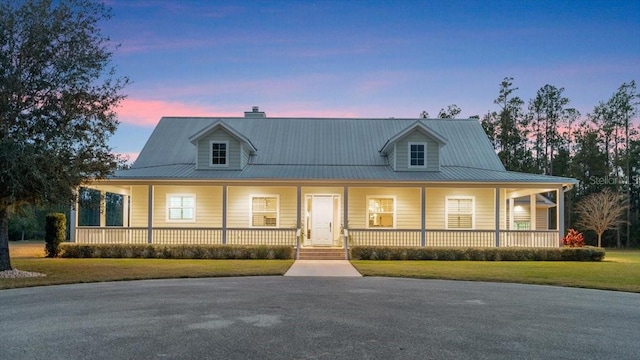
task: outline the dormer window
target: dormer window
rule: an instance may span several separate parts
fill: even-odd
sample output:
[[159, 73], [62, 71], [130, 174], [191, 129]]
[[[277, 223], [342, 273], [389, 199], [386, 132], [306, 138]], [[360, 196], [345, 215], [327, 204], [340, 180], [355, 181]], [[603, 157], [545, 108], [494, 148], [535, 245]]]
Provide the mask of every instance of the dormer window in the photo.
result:
[[215, 167], [225, 167], [229, 165], [228, 156], [228, 141], [210, 141], [211, 155], [211, 159], [210, 166]]
[[421, 143], [409, 142], [408, 145], [409, 157], [409, 161], [408, 168], [422, 168], [426, 167], [426, 143]]

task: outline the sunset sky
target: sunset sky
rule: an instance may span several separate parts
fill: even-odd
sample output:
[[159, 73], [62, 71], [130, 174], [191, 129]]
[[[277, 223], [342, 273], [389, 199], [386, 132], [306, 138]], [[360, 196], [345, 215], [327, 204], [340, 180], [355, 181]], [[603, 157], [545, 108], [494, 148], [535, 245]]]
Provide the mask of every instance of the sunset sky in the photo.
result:
[[571, 105], [585, 115], [600, 101], [606, 101], [622, 83], [640, 79], [640, 1], [472, 1], [440, 0], [436, 1], [269, 1], [107, 0], [115, 15], [102, 29], [119, 46], [113, 60], [119, 74], [129, 76], [133, 82], [125, 91], [129, 96], [119, 110], [120, 127], [110, 143], [116, 152], [130, 155], [133, 161], [161, 116], [239, 116], [256, 104], [270, 116], [339, 117], [416, 117], [425, 109], [432, 117], [449, 104], [457, 104], [463, 111], [458, 117], [462, 118], [498, 110], [493, 101], [498, 95], [498, 85], [505, 76], [513, 77], [518, 96], [528, 102], [545, 83], [564, 88]]

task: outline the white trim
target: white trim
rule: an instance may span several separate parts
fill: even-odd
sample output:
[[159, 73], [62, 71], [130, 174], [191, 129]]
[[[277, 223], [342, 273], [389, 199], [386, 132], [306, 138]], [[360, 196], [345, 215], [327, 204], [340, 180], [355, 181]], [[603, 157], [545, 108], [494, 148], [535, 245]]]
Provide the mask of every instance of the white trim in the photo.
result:
[[[407, 167], [410, 169], [422, 169], [427, 168], [427, 142], [408, 142], [407, 145]], [[424, 147], [423, 152], [424, 159], [424, 164], [422, 165], [412, 165], [411, 162], [411, 146], [413, 145], [421, 145]]]
[[[366, 203], [365, 205], [366, 209], [366, 213], [365, 224], [367, 229], [371, 228], [372, 229], [390, 229], [388, 228], [394, 229], [396, 228], [397, 212], [397, 195], [366, 195]], [[375, 226], [371, 227], [369, 223], [370, 210], [369, 207], [369, 201], [372, 199], [389, 199], [393, 200], [393, 213], [392, 225], [391, 227], [383, 226]], [[382, 212], [387, 214], [391, 212], [389, 212]]]
[[[224, 167], [229, 167], [230, 150], [229, 141], [225, 140], [210, 140], [209, 143], [208, 151], [209, 167], [215, 168]], [[213, 160], [212, 147], [213, 144], [225, 144], [225, 164], [213, 164]]]
[[[196, 222], [196, 194], [192, 193], [166, 193], [165, 214], [165, 221], [168, 223], [191, 223]], [[173, 197], [177, 197], [184, 198], [189, 197], [193, 199], [193, 215], [192, 219], [170, 219], [170, 199]]]
[[[280, 224], [280, 194], [249, 194], [249, 227], [254, 228], [278, 228]], [[276, 222], [275, 226], [254, 226], [253, 223], [253, 198], [276, 198]]]
[[472, 209], [471, 213], [472, 219], [472, 224], [470, 230], [476, 230], [476, 213], [475, 200], [475, 196], [446, 196], [444, 205], [445, 209], [445, 229], [451, 229], [455, 230], [460, 228], [450, 228], [448, 222], [449, 209], [448, 204], [449, 200], [472, 200]]

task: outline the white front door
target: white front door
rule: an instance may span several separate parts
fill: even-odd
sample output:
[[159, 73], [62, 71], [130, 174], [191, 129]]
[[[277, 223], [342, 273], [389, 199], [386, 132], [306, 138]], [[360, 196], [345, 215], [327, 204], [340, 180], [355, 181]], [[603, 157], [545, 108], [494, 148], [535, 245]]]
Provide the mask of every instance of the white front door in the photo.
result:
[[333, 196], [313, 196], [312, 200], [311, 223], [311, 235], [312, 245], [325, 245], [323, 246], [333, 245], [333, 232], [334, 228], [333, 219]]

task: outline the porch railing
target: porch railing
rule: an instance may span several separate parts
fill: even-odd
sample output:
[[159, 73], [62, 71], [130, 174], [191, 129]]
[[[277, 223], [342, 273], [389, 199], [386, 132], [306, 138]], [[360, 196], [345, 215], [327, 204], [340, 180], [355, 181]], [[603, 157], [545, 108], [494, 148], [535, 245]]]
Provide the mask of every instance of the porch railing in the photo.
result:
[[426, 230], [426, 246], [435, 247], [495, 247], [495, 231], [491, 230]]
[[519, 231], [511, 230], [510, 231], [504, 230], [500, 230], [500, 247], [560, 247], [559, 235], [557, 230], [517, 230]]
[[421, 230], [379, 229], [349, 229], [348, 231], [349, 243], [353, 246], [404, 246], [409, 247], [421, 245]]
[[[348, 229], [348, 246], [397, 246], [416, 247], [421, 246], [421, 229]], [[146, 244], [148, 240], [148, 227], [76, 227], [76, 242], [82, 244]], [[495, 247], [495, 230], [426, 230], [425, 245], [432, 247]], [[154, 244], [196, 245], [201, 244], [222, 244], [223, 232], [222, 228], [152, 228], [152, 238]], [[231, 228], [227, 230], [226, 243], [237, 245], [296, 245], [296, 229], [265, 229]], [[500, 247], [559, 247], [558, 230], [500, 230]]]
[[265, 228], [256, 229], [236, 228], [227, 229], [227, 244], [244, 245], [287, 245], [296, 246], [296, 228], [285, 229], [277, 228], [273, 229]]
[[76, 227], [76, 242], [83, 244], [111, 244], [115, 243], [124, 244], [146, 244], [148, 237], [148, 228], [144, 227], [92, 227], [87, 226], [85, 227]]
[[222, 244], [222, 228], [153, 228], [153, 244], [160, 244], [193, 245], [211, 245]]

